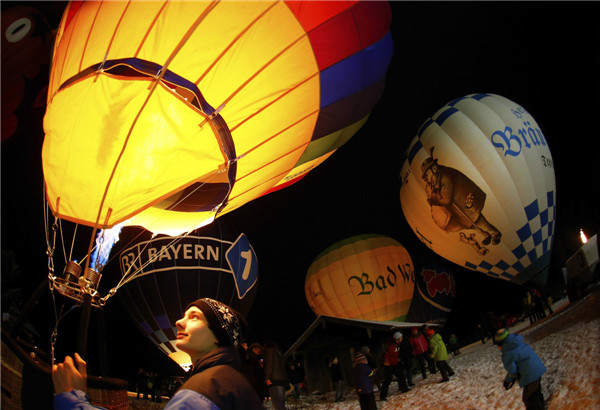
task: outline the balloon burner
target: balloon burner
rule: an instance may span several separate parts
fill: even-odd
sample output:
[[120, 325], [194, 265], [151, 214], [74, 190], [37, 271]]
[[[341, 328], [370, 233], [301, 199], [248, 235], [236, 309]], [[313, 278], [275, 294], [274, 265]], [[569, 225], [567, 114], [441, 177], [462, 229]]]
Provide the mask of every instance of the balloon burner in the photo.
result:
[[88, 266], [82, 276], [82, 268], [76, 261], [69, 261], [65, 267], [63, 277], [53, 277], [52, 279], [54, 286], [58, 292], [64, 296], [80, 302], [84, 301], [84, 295], [88, 294], [92, 296], [92, 306], [100, 308], [101, 304], [97, 290], [102, 274]]

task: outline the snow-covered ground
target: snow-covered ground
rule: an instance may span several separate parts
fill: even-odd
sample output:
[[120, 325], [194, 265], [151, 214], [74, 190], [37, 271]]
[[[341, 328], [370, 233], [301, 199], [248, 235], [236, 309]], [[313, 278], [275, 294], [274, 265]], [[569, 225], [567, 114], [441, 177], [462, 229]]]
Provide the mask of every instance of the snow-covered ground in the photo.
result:
[[[581, 321], [563, 318], [566, 324], [558, 323], [566, 311], [556, 313], [535, 327], [523, 330], [529, 323], [523, 322], [510, 329], [512, 333], [521, 333], [525, 341], [530, 344], [542, 359], [548, 370], [542, 378], [542, 390], [548, 409], [600, 409], [600, 321], [597, 317]], [[441, 378], [438, 372], [423, 381], [420, 374], [412, 378], [415, 385], [410, 392], [402, 394], [397, 390], [397, 382], [391, 385], [387, 401], [381, 402], [376, 392], [377, 404], [379, 410], [392, 409], [523, 409], [524, 405], [521, 399], [522, 390], [517, 384], [507, 392], [503, 387], [503, 381], [506, 374], [501, 362], [501, 351], [489, 341], [484, 345], [479, 342], [461, 349], [461, 355], [449, 358], [449, 363], [456, 373], [448, 383], [438, 383]], [[333, 392], [323, 396], [309, 398], [303, 397], [297, 401], [287, 399], [287, 408], [334, 409], [360, 410], [356, 394], [348, 387], [345, 402], [334, 403]], [[542, 328], [549, 328], [545, 333]]]

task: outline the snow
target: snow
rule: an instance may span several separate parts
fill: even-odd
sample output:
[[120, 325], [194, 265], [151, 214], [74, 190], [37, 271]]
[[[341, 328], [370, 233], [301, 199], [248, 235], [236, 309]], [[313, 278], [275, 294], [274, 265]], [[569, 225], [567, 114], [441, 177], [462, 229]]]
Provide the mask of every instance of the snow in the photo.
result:
[[[561, 320], [562, 312], [558, 312], [538, 325], [527, 329], [529, 322], [522, 322], [510, 329], [511, 333], [520, 333], [538, 354], [548, 369], [541, 382], [547, 409], [600, 409], [600, 318], [572, 322], [569, 317], [566, 324], [552, 327], [552, 322]], [[414, 376], [411, 391], [403, 394], [398, 391], [396, 382], [391, 384], [387, 402], [379, 401], [379, 395], [376, 391], [378, 409], [423, 409], [427, 408], [446, 409], [525, 409], [521, 398], [522, 390], [517, 384], [507, 392], [503, 387], [503, 381], [506, 374], [501, 362], [501, 351], [489, 341], [485, 344], [478, 342], [461, 349], [461, 354], [455, 357], [449, 357], [449, 364], [456, 373], [447, 383], [438, 383], [441, 378], [439, 374], [429, 375], [424, 381], [420, 374]], [[360, 406], [353, 389], [349, 387], [346, 391], [346, 401], [338, 403], [333, 402], [333, 391], [323, 396], [302, 397], [297, 401], [288, 398], [287, 408], [334, 409], [360, 410]], [[548, 327], [548, 331], [544, 332], [542, 327]]]

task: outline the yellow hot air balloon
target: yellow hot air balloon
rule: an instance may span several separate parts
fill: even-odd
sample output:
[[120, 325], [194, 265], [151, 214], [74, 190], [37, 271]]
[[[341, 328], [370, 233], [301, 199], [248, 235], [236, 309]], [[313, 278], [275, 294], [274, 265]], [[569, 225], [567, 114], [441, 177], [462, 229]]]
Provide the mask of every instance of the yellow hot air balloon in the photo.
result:
[[[389, 2], [353, 1], [349, 2], [309, 1], [90, 1], [69, 3], [57, 31], [49, 83], [42, 160], [48, 209], [56, 219], [47, 223], [48, 230], [63, 227], [63, 220], [91, 227], [93, 236], [101, 228], [100, 243], [109, 229], [138, 225], [153, 233], [175, 237], [186, 234], [255, 199], [296, 182], [332, 154], [364, 124], [383, 91], [386, 71], [392, 56]], [[94, 244], [91, 239], [86, 257], [70, 251], [64, 263], [87, 259]], [[55, 255], [55, 235], [48, 233], [48, 256]], [[51, 277], [59, 269], [49, 260]], [[90, 267], [100, 273], [102, 263]]]
[[554, 229], [556, 210], [555, 178], [552, 157], [546, 140], [539, 126], [529, 113], [518, 104], [502, 96], [490, 94], [471, 94], [448, 103], [425, 122], [407, 149], [407, 158], [401, 170], [402, 186], [399, 194], [403, 211], [408, 222], [421, 241], [441, 256], [461, 266], [498, 278], [520, 284], [537, 276], [543, 282], [549, 265]]
[[388, 2], [206, 1], [70, 2], [58, 29], [49, 86], [42, 160], [49, 206], [58, 218], [105, 229], [118, 224], [139, 225], [155, 233], [177, 235], [198, 228], [256, 198], [297, 181], [334, 152], [362, 126], [382, 92], [385, 74], [391, 57], [390, 10]]
[[354, 236], [336, 243], [325, 250], [314, 260], [308, 271], [305, 282], [305, 294], [310, 307], [316, 314], [342, 318], [384, 321], [404, 321], [409, 310], [414, 290], [415, 280], [413, 263], [407, 250], [398, 242], [390, 237], [370, 234]]

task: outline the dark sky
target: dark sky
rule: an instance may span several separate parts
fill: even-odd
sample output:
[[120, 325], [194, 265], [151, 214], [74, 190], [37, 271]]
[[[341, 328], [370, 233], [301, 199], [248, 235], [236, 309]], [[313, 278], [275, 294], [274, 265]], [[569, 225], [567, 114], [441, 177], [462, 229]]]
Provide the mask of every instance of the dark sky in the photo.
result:
[[[600, 94], [600, 31], [594, 2], [392, 2], [392, 29], [394, 41], [394, 56], [389, 69], [386, 90], [365, 126], [345, 145], [297, 184], [248, 204], [224, 217], [247, 235], [259, 259], [259, 291], [248, 319], [252, 329], [250, 339], [260, 341], [275, 340], [285, 351], [315, 319], [304, 297], [304, 277], [312, 261], [323, 249], [339, 240], [358, 234], [373, 233], [391, 236], [412, 252], [423, 247], [404, 219], [399, 200], [400, 181], [399, 176], [404, 151], [423, 122], [447, 102], [470, 93], [493, 93], [502, 95], [524, 106], [538, 122], [549, 144], [555, 166], [557, 193], [557, 220], [550, 277], [558, 277], [565, 262], [577, 248], [580, 227], [591, 235], [599, 230], [599, 182], [597, 122]], [[20, 271], [19, 279], [6, 278], [3, 264], [3, 292], [7, 283], [22, 286], [26, 298], [48, 273], [43, 229], [42, 184], [40, 153], [43, 134], [41, 123], [44, 108], [35, 110], [16, 135], [2, 144], [2, 249], [14, 251]], [[513, 312], [523, 289], [518, 286], [452, 265], [457, 284], [457, 298], [447, 326], [467, 333], [479, 311]], [[105, 308], [110, 375], [127, 378], [139, 366], [172, 369], [171, 362], [147, 341], [122, 312], [117, 302]], [[51, 301], [47, 291], [33, 317], [41, 332], [44, 325], [52, 324]], [[78, 311], [65, 318], [63, 338], [72, 338], [71, 331], [78, 323]], [[94, 312], [90, 326], [90, 357], [96, 354], [95, 329], [98, 315]], [[39, 6], [47, 12], [51, 24], [57, 25], [56, 3]], [[63, 339], [65, 352], [70, 342]]]

